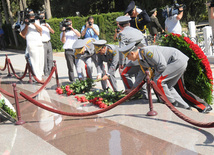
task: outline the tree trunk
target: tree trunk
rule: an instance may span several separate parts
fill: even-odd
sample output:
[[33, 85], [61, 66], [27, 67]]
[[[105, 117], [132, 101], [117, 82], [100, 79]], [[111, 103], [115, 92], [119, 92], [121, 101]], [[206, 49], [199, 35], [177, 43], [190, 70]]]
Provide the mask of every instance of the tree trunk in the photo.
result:
[[[2, 0], [2, 4], [4, 12], [6, 24], [9, 24], [9, 18], [7, 10], [7, 6], [5, 0]], [[10, 46], [11, 44], [12, 46], [12, 41], [10, 36], [8, 36]]]
[[48, 0], [44, 0], [45, 8], [46, 13], [47, 17], [47, 19], [50, 19], [52, 16], [51, 12], [50, 1]]
[[27, 9], [26, 1], [27, 0], [20, 0], [19, 4], [20, 6], [20, 11], [23, 11], [26, 7]]
[[6, 24], [9, 24], [9, 18], [7, 10], [7, 6], [5, 0], [2, 0], [2, 4], [4, 11], [5, 16]]
[[[10, 19], [11, 26], [14, 24], [13, 15], [11, 11], [10, 2], [10, 0], [7, 0], [8, 11]], [[18, 43], [17, 36], [14, 29], [12, 29], [14, 39], [16, 47], [18, 47]]]
[[1, 27], [3, 23], [2, 22], [2, 13], [0, 11], [0, 25]]

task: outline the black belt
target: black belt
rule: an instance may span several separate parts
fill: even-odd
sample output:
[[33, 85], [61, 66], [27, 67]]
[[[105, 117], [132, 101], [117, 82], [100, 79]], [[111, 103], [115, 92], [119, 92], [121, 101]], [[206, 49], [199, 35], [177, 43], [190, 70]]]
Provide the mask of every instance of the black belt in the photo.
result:
[[42, 42], [45, 43], [49, 43], [50, 41], [50, 40], [46, 42]]

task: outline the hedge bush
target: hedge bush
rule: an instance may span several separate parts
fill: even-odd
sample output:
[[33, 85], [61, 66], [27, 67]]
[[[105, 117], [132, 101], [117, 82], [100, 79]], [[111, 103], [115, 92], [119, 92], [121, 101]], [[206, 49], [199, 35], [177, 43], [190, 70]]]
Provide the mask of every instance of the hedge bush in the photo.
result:
[[[120, 16], [124, 14], [121, 12], [113, 12], [115, 13], [110, 13], [97, 15], [93, 15], [94, 19], [94, 23], [98, 25], [100, 29], [100, 33], [99, 38], [107, 40], [108, 43], [113, 42], [113, 38], [116, 26], [116, 19], [119, 15]], [[51, 34], [51, 38], [52, 46], [55, 51], [62, 51], [62, 47], [63, 45], [60, 40], [60, 35], [61, 31], [59, 29], [59, 24], [63, 19], [68, 18], [72, 20], [73, 27], [79, 31], [81, 32], [81, 29], [83, 25], [85, 25], [88, 16], [86, 17], [71, 17], [57, 18], [53, 18], [47, 21], [50, 25], [55, 31], [55, 33], [53, 34]]]
[[[108, 43], [112, 43], [113, 42], [113, 38], [116, 26], [116, 19], [119, 15], [120, 16], [124, 14], [121, 12], [113, 12], [115, 13], [111, 13], [96, 15], [92, 15], [94, 18], [94, 23], [98, 25], [100, 29], [100, 33], [99, 38], [107, 40]], [[63, 45], [61, 41], [60, 40], [60, 36], [61, 30], [60, 32], [59, 24], [63, 19], [68, 18], [72, 20], [73, 26], [73, 27], [79, 31], [81, 31], [82, 26], [85, 25], [86, 21], [88, 17], [80, 17], [76, 16], [74, 17], [73, 17], [53, 18], [49, 20], [47, 20], [47, 21], [54, 30], [56, 32], [53, 34], [51, 34], [51, 37], [52, 47], [54, 51], [63, 51], [62, 48]], [[16, 48], [16, 47], [13, 46], [15, 45], [13, 37], [11, 25], [9, 24], [4, 24], [3, 27], [3, 29], [5, 33], [5, 38], [8, 48], [8, 46]], [[18, 40], [19, 44], [19, 47], [16, 49], [22, 49], [24, 50], [26, 46], [26, 41], [22, 38], [20, 37], [18, 31], [17, 33]], [[12, 45], [9, 45], [9, 38], [11, 39], [12, 43]]]

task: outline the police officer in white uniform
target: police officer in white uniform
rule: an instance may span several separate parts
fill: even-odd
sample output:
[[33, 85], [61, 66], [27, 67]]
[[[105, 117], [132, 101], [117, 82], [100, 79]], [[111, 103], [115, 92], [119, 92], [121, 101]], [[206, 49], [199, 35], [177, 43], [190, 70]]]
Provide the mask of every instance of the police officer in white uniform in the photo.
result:
[[123, 53], [128, 59], [133, 61], [138, 60], [139, 60], [141, 68], [141, 72], [144, 76], [146, 75], [142, 72], [145, 72], [149, 67], [154, 68], [154, 81], [160, 89], [166, 95], [169, 100], [173, 105], [182, 107], [188, 109], [190, 109], [189, 105], [184, 101], [174, 88], [175, 85], [180, 78], [184, 73], [186, 69], [188, 61], [189, 58], [180, 51], [177, 49], [171, 47], [157, 46], [149, 46], [139, 49], [134, 45], [137, 43], [132, 43], [118, 50]]
[[[98, 57], [98, 63], [97, 70], [98, 74], [97, 79], [103, 78], [101, 79], [105, 81], [108, 79], [109, 79], [111, 85], [114, 91], [118, 91], [116, 78], [115, 76], [115, 72], [118, 68], [119, 64], [119, 56], [118, 47], [115, 45], [111, 45], [106, 43], [108, 42], [105, 40], [100, 40], [93, 42], [93, 43], [95, 47], [95, 51]], [[107, 62], [108, 70], [108, 72], [107, 73], [103, 72], [103, 62]], [[105, 84], [104, 89], [107, 89], [107, 82], [106, 85]]]

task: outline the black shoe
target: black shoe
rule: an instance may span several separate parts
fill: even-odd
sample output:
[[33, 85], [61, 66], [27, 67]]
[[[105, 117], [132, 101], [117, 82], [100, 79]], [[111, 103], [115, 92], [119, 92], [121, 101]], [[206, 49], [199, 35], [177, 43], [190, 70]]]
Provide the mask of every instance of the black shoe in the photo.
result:
[[212, 109], [213, 108], [209, 105], [202, 111], [200, 112], [203, 113], [209, 113]]
[[108, 87], [103, 90], [106, 91], [107, 91], [111, 88]]
[[171, 104], [175, 107], [183, 108], [186, 109], [191, 110], [191, 107], [186, 107], [188, 108], [184, 107], [185, 106], [181, 104], [176, 101]]
[[192, 108], [190, 107], [189, 107], [185, 109], [190, 110], [192, 111]]
[[175, 107], [180, 107], [178, 102], [176, 101], [171, 104]]

